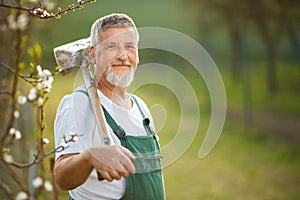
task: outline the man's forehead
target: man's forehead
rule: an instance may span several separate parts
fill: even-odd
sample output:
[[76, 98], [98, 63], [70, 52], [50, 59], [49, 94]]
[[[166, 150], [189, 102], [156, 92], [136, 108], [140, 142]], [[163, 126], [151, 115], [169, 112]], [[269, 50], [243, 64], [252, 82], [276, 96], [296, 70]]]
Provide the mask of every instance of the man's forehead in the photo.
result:
[[137, 40], [136, 33], [136, 31], [131, 27], [113, 27], [111, 28], [107, 28], [103, 31], [100, 34], [100, 43], [107, 42], [133, 42]]

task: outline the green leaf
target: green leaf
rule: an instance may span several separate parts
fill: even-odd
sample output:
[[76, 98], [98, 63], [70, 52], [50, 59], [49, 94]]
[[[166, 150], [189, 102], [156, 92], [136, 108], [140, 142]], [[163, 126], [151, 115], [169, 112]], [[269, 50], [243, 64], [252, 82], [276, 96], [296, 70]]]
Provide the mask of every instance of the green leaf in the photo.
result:
[[24, 62], [20, 62], [19, 64], [19, 68], [22, 69], [24, 69], [26, 65], [26, 63]]
[[33, 48], [34, 48], [35, 56], [36, 54], [37, 58], [40, 58], [41, 54], [41, 46], [39, 44], [35, 44]]

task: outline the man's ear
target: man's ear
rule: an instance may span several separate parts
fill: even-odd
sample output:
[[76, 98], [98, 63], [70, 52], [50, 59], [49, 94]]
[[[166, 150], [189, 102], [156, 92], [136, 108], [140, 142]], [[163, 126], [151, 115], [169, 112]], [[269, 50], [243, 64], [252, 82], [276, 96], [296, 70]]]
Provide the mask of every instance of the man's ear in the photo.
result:
[[90, 57], [91, 63], [95, 64], [95, 53], [94, 48], [95, 47], [91, 46], [89, 52], [90, 50]]
[[137, 67], [140, 61], [138, 51], [137, 53], [136, 65]]

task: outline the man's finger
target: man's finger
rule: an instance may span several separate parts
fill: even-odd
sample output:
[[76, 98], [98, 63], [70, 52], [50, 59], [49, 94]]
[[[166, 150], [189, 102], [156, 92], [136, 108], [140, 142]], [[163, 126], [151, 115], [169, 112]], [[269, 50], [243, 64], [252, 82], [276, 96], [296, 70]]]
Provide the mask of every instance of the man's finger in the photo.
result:
[[120, 172], [116, 170], [111, 168], [108, 172], [111, 178], [112, 177], [113, 179], [120, 180], [122, 176]]
[[124, 154], [128, 157], [131, 159], [129, 160], [135, 160], [135, 156], [130, 152], [132, 151], [130, 151], [126, 148], [122, 146], [119, 146], [119, 147]]
[[131, 157], [124, 156], [120, 161], [120, 162], [124, 168], [124, 172], [125, 171], [131, 174], [134, 174], [136, 170], [135, 171], [135, 167], [131, 159], [129, 158]]
[[103, 178], [109, 182], [113, 181], [113, 179], [107, 171], [101, 171], [100, 173]]

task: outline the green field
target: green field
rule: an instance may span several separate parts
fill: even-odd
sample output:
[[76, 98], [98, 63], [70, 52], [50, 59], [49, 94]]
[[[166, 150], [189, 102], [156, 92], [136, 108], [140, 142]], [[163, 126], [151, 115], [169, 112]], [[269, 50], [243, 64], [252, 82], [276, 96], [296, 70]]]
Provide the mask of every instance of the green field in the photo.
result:
[[[254, 123], [250, 128], [246, 129], [242, 120], [231, 116], [230, 113], [232, 108], [239, 110], [242, 106], [241, 93], [238, 86], [226, 78], [228, 74], [224, 71], [222, 72], [225, 82], [226, 91], [228, 96], [228, 114], [225, 125], [220, 138], [212, 152], [208, 156], [203, 159], [199, 159], [198, 155], [209, 120], [210, 113], [206, 110], [200, 113], [201, 117], [201, 121], [198, 132], [192, 144], [184, 154], [172, 164], [164, 168], [167, 199], [188, 199], [192, 200], [205, 199], [297, 199], [300, 197], [299, 189], [300, 185], [300, 175], [299, 171], [300, 163], [300, 157], [299, 140], [282, 140], [276, 131], [272, 136], [272, 131]], [[177, 106], [174, 95], [164, 88], [152, 85], [143, 87], [136, 91], [137, 94], [143, 97], [150, 107], [154, 104], [158, 103], [165, 107], [167, 114], [167, 121], [164, 127], [159, 134], [162, 146], [168, 143], [175, 136], [180, 120], [180, 110]], [[75, 80], [74, 76], [66, 77], [57, 76], [55, 83], [54, 88], [47, 106], [48, 125], [47, 134], [51, 139], [52, 125], [53, 119], [57, 105], [63, 94], [71, 92]], [[283, 105], [280, 102], [277, 106], [275, 99], [272, 103], [263, 106], [261, 102], [265, 99], [269, 98], [267, 94], [254, 97], [256, 97], [253, 103], [253, 113], [262, 109], [266, 112], [273, 110], [273, 113], [279, 113], [283, 110], [296, 117], [299, 109], [298, 105], [293, 103], [295, 99], [299, 98], [299, 94], [283, 92], [275, 98], [284, 98], [290, 101]], [[253, 90], [259, 93], [264, 93], [259, 86], [264, 83], [263, 73], [255, 80], [262, 80], [260, 85], [257, 81], [252, 84]], [[207, 98], [204, 90], [200, 90], [196, 93], [203, 98]], [[200, 102], [200, 107], [206, 106], [205, 101]], [[66, 87], [61, 87], [62, 83]], [[64, 191], [60, 194], [64, 196]], [[191, 82], [193, 78], [189, 78]], [[273, 124], [275, 127], [279, 125]]]

